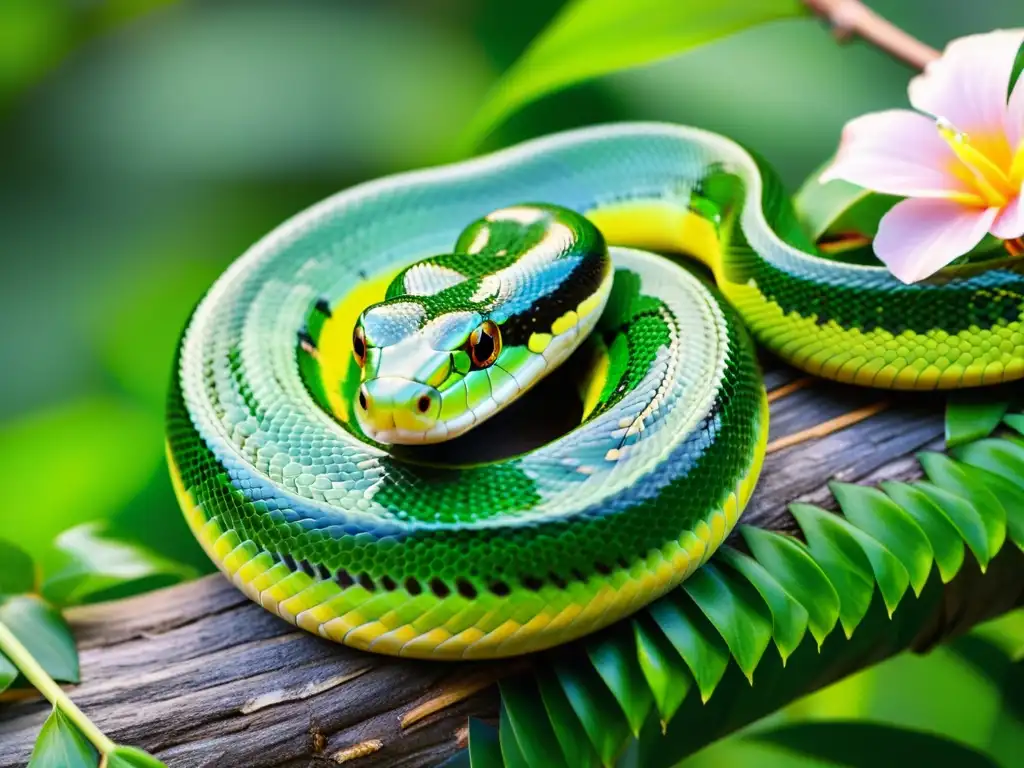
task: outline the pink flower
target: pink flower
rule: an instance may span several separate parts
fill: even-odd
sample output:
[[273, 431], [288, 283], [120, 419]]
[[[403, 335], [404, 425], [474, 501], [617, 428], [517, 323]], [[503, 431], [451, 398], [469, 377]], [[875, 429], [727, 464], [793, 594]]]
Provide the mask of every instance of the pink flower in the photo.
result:
[[1024, 78], [1018, 80], [1009, 99], [1007, 95], [1014, 62], [1024, 38], [1024, 28], [965, 37], [951, 42], [941, 56], [909, 84], [909, 99], [914, 108], [932, 117], [907, 110], [892, 110], [864, 115], [846, 124], [837, 156], [821, 180], [842, 179], [878, 192], [905, 197], [882, 218], [874, 244], [876, 254], [897, 278], [908, 284], [926, 278], [976, 246], [988, 233], [1007, 241], [1024, 236]]

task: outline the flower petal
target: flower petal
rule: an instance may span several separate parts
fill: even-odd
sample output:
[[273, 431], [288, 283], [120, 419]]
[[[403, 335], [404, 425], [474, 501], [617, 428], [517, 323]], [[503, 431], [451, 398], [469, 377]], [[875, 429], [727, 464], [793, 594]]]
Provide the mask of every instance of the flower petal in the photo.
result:
[[972, 188], [950, 171], [956, 164], [956, 158], [949, 146], [941, 137], [933, 120], [908, 110], [890, 110], [863, 115], [849, 122], [844, 128], [840, 145], [835, 161], [821, 174], [821, 180], [843, 179], [859, 186], [879, 192], [902, 196], [944, 197], [953, 194], [974, 194]]
[[968, 36], [954, 40], [946, 48], [941, 57], [927, 66], [924, 73], [911, 81], [908, 91], [912, 105], [922, 111], [948, 120], [959, 130], [980, 137], [991, 137], [1003, 134], [1010, 74], [1018, 51], [1024, 38], [1024, 29], [1015, 29]]
[[1004, 240], [1015, 239], [1024, 236], [1024, 185], [1021, 192], [1006, 206], [1002, 210], [990, 228], [990, 232], [995, 236]]
[[875, 253], [897, 278], [906, 283], [916, 282], [929, 276], [970, 250], [981, 241], [992, 224], [999, 210], [994, 208], [984, 209], [964, 206], [950, 200], [924, 199], [910, 199], [899, 202], [882, 218], [874, 244]]
[[1006, 120], [1006, 134], [1009, 140], [1009, 146], [1020, 152], [1024, 152], [1024, 74], [1021, 75], [1015, 86], [1009, 101]]

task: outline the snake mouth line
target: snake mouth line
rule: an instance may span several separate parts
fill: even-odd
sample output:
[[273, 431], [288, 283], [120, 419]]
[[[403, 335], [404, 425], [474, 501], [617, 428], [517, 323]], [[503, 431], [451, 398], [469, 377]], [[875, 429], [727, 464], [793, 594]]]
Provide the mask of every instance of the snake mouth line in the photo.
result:
[[[446, 441], [467, 431], [475, 422], [474, 418], [461, 418], [447, 422], [438, 422], [424, 429], [411, 429], [398, 425], [393, 415], [387, 419], [389, 423], [382, 427], [373, 424], [357, 415], [359, 427], [370, 440], [388, 446], [398, 448], [402, 446], [424, 446]], [[473, 417], [471, 412], [467, 415]]]
[[368, 430], [364, 428], [367, 437], [376, 442], [387, 445], [397, 444], [402, 445], [423, 445], [431, 443], [429, 436], [433, 430], [423, 430], [415, 431], [395, 427], [379, 430]]

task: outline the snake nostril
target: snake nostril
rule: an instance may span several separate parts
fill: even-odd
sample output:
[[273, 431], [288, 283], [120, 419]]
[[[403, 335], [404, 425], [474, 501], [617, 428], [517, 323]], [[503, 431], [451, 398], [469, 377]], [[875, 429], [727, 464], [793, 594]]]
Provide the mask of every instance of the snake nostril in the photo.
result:
[[365, 385], [363, 385], [359, 391], [358, 400], [360, 408], [364, 411], [368, 411], [371, 400], [367, 393]]
[[421, 395], [417, 402], [417, 407], [420, 413], [425, 413], [429, 410], [431, 403], [431, 397], [427, 394], [423, 394], [425, 395]]

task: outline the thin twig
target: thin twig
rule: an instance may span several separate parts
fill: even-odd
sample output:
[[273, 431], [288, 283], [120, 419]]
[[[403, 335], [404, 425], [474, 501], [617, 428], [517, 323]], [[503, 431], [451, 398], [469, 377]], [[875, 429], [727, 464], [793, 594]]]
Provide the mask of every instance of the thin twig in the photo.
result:
[[804, 377], [790, 382], [774, 390], [767, 392], [767, 400], [770, 404], [782, 399], [815, 383], [816, 379], [812, 377]]
[[498, 679], [512, 674], [522, 668], [522, 662], [502, 666], [500, 672], [493, 670], [472, 674], [450, 683], [437, 695], [406, 712], [400, 719], [400, 728], [405, 729], [431, 715], [457, 703], [493, 685]]
[[380, 739], [371, 739], [360, 743], [344, 748], [334, 754], [331, 759], [336, 763], [340, 764], [361, 758], [379, 751], [383, 746], [383, 741]]
[[882, 401], [845, 414], [799, 432], [778, 439], [769, 443], [766, 449], [768, 455], [794, 446], [810, 440], [822, 438], [865, 420], [887, 409], [891, 403], [887, 401]]
[[810, 10], [829, 24], [837, 38], [841, 40], [858, 37], [886, 52], [892, 56], [918, 69], [924, 69], [927, 64], [940, 56], [939, 52], [888, 21], [866, 6], [859, 0], [803, 0]]
[[115, 744], [98, 729], [89, 719], [72, 701], [8, 627], [0, 622], [0, 649], [14, 664], [29, 682], [34, 685], [39, 692], [66, 716], [96, 748], [104, 756], [115, 750]]

